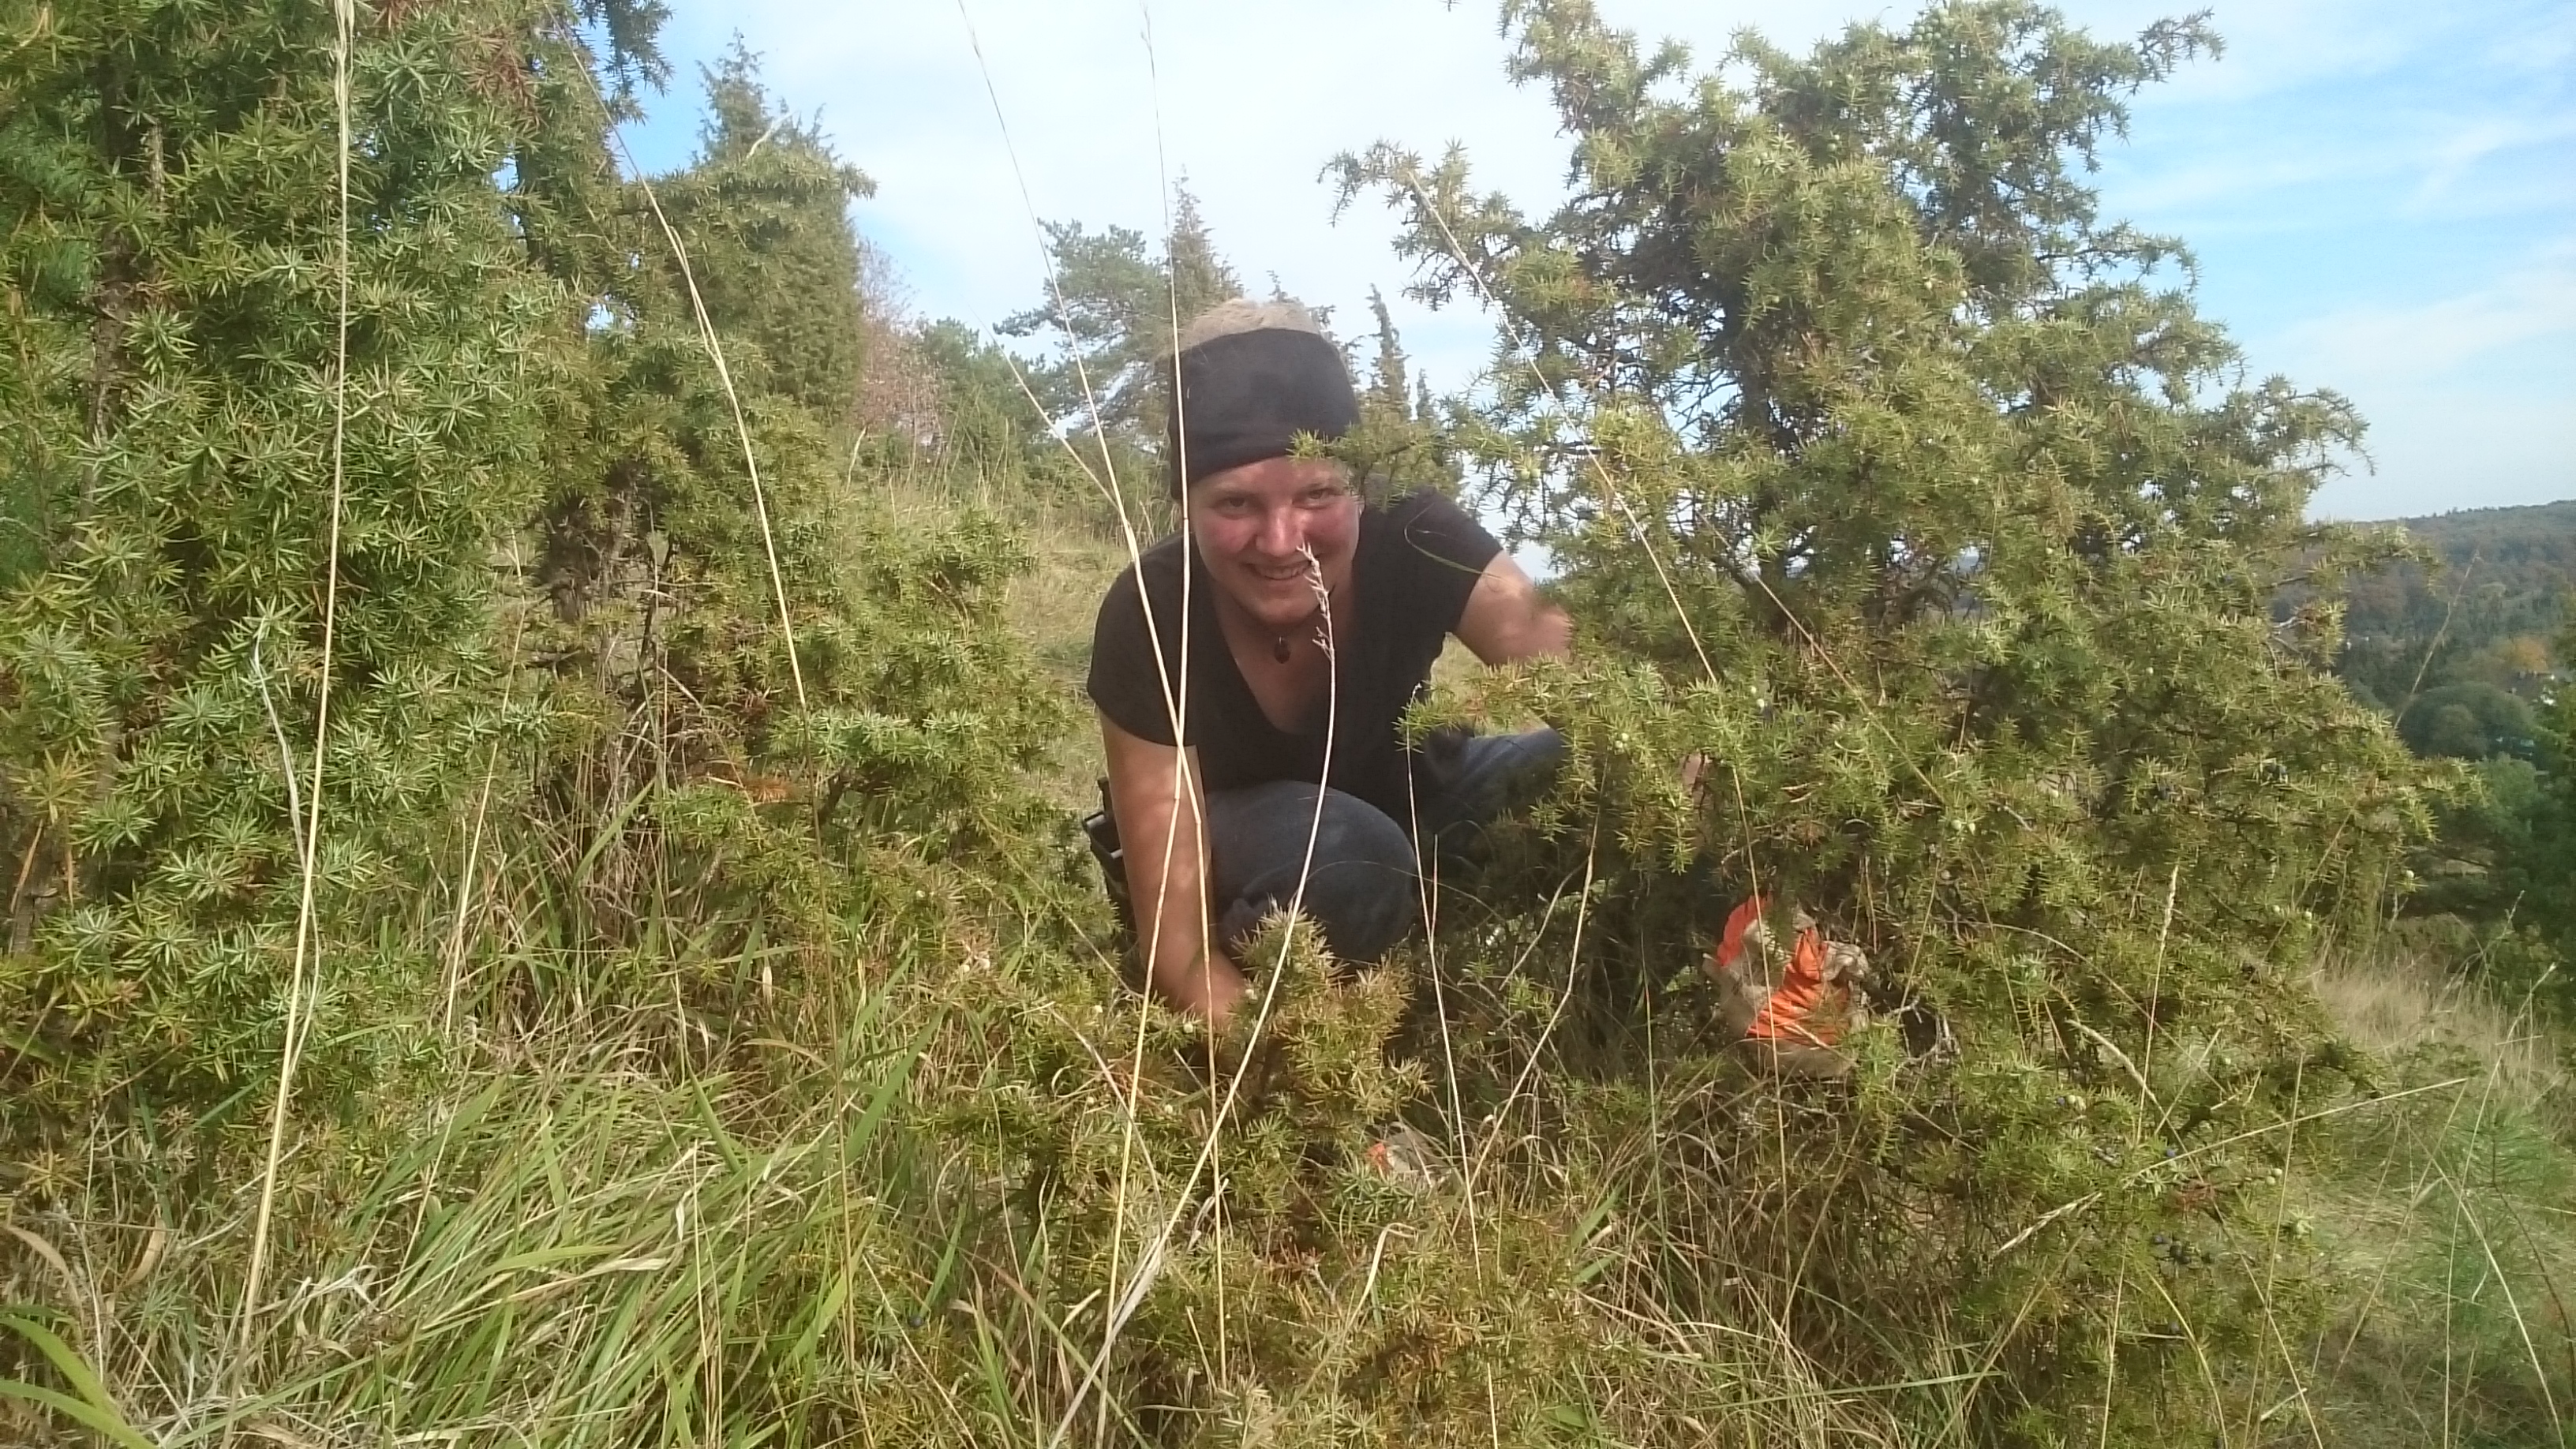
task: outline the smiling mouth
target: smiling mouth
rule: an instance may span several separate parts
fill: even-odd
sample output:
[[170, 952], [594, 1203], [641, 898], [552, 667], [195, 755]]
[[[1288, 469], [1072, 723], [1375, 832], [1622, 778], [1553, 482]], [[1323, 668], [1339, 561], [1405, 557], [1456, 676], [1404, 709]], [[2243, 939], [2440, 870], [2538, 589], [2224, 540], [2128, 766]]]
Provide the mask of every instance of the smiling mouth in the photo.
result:
[[1257, 576], [1269, 582], [1285, 582], [1302, 581], [1309, 577], [1310, 568], [1302, 562], [1276, 567], [1257, 565], [1246, 565]]

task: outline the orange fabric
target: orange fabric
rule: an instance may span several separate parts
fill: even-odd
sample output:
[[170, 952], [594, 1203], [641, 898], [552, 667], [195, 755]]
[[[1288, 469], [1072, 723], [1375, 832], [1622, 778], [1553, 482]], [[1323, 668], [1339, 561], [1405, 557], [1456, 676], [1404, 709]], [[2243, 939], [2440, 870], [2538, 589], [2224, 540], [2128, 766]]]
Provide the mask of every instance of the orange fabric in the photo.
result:
[[[1848, 1000], [1848, 988], [1828, 985], [1823, 976], [1828, 953], [1821, 933], [1809, 928], [1798, 933], [1788, 967], [1747, 1030], [1748, 1038], [1770, 1040], [1785, 1039], [1833, 1046], [1840, 1035], [1839, 1012], [1818, 1013], [1830, 998], [1837, 1006]], [[1729, 917], [1714, 958], [1720, 970], [1731, 970], [1743, 952], [1745, 932], [1760, 918], [1765, 902], [1759, 896], [1746, 899]]]

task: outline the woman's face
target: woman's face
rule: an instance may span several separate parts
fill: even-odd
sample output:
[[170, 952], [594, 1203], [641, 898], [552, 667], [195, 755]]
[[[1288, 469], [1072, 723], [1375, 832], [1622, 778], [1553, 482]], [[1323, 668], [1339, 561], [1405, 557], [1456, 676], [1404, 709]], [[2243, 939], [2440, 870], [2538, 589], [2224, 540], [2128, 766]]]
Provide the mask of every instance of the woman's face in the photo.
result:
[[1221, 592], [1263, 627], [1283, 631], [1310, 619], [1317, 606], [1313, 569], [1320, 569], [1323, 587], [1338, 591], [1348, 580], [1359, 529], [1361, 503], [1341, 463], [1318, 457], [1277, 457], [1227, 470], [1195, 482], [1188, 495], [1189, 525], [1210, 573]]

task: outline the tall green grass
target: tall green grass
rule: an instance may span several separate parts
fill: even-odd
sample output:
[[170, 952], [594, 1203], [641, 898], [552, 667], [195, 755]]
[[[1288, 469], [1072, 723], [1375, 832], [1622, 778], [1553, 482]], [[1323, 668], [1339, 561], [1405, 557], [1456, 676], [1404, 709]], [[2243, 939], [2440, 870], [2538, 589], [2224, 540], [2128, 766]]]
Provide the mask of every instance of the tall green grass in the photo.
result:
[[[1216, 1103], [1175, 1022], [1128, 999], [1040, 907], [1080, 916], [1082, 883], [1038, 880], [949, 916], [951, 935], [879, 933], [849, 958], [763, 974], [759, 963], [564, 960], [525, 922], [483, 936], [445, 1064], [298, 1134], [282, 1171], [273, 1290], [248, 1356], [235, 1356], [230, 1309], [244, 1270], [252, 1144], [235, 1133], [160, 1140], [149, 1123], [98, 1131], [49, 1207], [14, 1198], [0, 1258], [18, 1341], [0, 1425], [10, 1442], [647, 1445], [994, 1444], [1163, 1443], [1967, 1444], [1971, 1400], [1995, 1392], [1994, 1346], [1945, 1333], [1943, 1305], [1903, 1299], [1940, 1225], [1872, 1218], [1832, 1189], [1868, 1125], [1831, 1097], [1758, 1085], [1714, 1057], [1649, 1079], [1605, 1071], [1569, 1030], [1567, 964], [1446, 961], [1442, 996], [1494, 1061], [1443, 1060], [1421, 957], [1346, 984], [1288, 942], [1277, 1055], [1205, 1174], [1195, 1170]], [[2270, 1272], [2272, 1250], [2323, 1252], [2335, 1324], [2261, 1383], [2239, 1377], [2260, 1354], [2196, 1365], [2189, 1328], [2142, 1313], [2136, 1331], [2172, 1339], [2166, 1392], [2226, 1399], [2227, 1443], [2545, 1445], [2565, 1435], [2576, 1164], [2558, 1042], [2411, 962], [2333, 971], [2323, 997], [2379, 1064], [2386, 1100], [2319, 1120], [2292, 1156], [2276, 1243], [2239, 1242], [2235, 1271]], [[1366, 1165], [1375, 1131], [1401, 1116], [1438, 1142], [1439, 1185], [1387, 1181]], [[2167, 1275], [2232, 1271], [2183, 1259]], [[706, 981], [737, 983], [710, 1012]]]
[[[1182, 1025], [1121, 987], [1105, 910], [1067, 819], [1003, 860], [951, 865], [888, 847], [851, 863], [853, 905], [825, 946], [708, 920], [651, 858], [612, 862], [578, 840], [496, 825], [468, 890], [446, 881], [386, 928], [453, 951], [437, 997], [411, 1004], [409, 1066], [305, 1118], [280, 1165], [274, 1258], [247, 1351], [236, 1348], [258, 1149], [249, 1104], [99, 1124], [80, 1142], [10, 1167], [0, 1264], [0, 1442], [302, 1445], [1385, 1444], [1985, 1444], [1997, 1419], [2079, 1425], [2094, 1443], [2166, 1443], [2160, 1422], [2214, 1422], [2224, 1444], [2560, 1443], [2575, 1394], [2565, 1296], [2576, 1279], [2576, 1137], [2561, 1040], [2423, 960], [2345, 962], [2319, 977], [2320, 999], [2368, 1061], [2379, 1095], [2315, 1104], [2256, 1220], [2232, 1216], [2182, 1244], [2093, 1231], [2084, 1203], [2006, 1243], [2058, 1282], [2095, 1254], [2118, 1254], [2120, 1373], [2151, 1373], [2155, 1408], [2106, 1418], [2090, 1397], [2039, 1402], [1943, 1286], [1979, 1280], [1921, 1200], [1852, 1192], [1918, 1124], [1876, 1113], [1841, 1088], [1784, 1088], [1749, 1077], [1719, 1048], [1689, 987], [1601, 971], [1627, 921], [1566, 854], [1550, 901], [1528, 920], [1452, 891], [1429, 943], [1352, 982], [1276, 937], [1250, 958], [1284, 963], [1275, 1038], [1236, 1107]], [[1111, 545], [1074, 516], [1023, 510], [1038, 566], [1011, 595], [1011, 619], [1069, 694]], [[867, 506], [926, 527], [986, 497], [895, 480]], [[1436, 1183], [1382, 1177], [1369, 1147], [1400, 1120], [1432, 1143]], [[2224, 1342], [2182, 1307], [2216, 1291], [2251, 1295], [2257, 1338]], [[1041, 789], [1078, 806], [1092, 769], [1078, 729]], [[2327, 1333], [2265, 1342], [2302, 1294], [2323, 1302]], [[2181, 1092], [2191, 1063], [2179, 1046], [2153, 1088]], [[1863, 1074], [1922, 1072], [1881, 1053]]]
[[2316, 1347], [2316, 1375], [2343, 1444], [2564, 1444], [2576, 1422], [2576, 1103], [2568, 1074], [2576, 1046], [2532, 1017], [2528, 1002], [2496, 1002], [2464, 975], [2409, 955], [2368, 966], [2338, 968], [2321, 977], [2321, 993], [2355, 1038], [2375, 1048], [2390, 1086], [2466, 1078], [2461, 1090], [2419, 1097], [2337, 1121], [2315, 1145], [2324, 1168], [2309, 1185], [2295, 1227], [2318, 1236], [2343, 1268], [2348, 1291], [2333, 1329]]

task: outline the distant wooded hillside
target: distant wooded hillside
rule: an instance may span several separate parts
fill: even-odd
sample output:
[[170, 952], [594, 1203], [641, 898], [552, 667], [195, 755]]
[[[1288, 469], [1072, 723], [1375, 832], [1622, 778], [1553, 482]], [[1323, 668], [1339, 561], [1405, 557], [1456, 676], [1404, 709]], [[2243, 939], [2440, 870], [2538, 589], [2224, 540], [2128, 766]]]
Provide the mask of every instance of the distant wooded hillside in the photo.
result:
[[2550, 672], [2576, 663], [2555, 655], [2554, 644], [2571, 617], [2568, 600], [2576, 590], [2576, 499], [2531, 506], [2469, 510], [2398, 521], [2444, 565], [2433, 572], [2413, 563], [2398, 564], [2354, 582], [2348, 593], [2344, 674], [2357, 691], [2391, 709], [2402, 709], [2410, 698], [2438, 685], [2474, 682], [2525, 693]]

